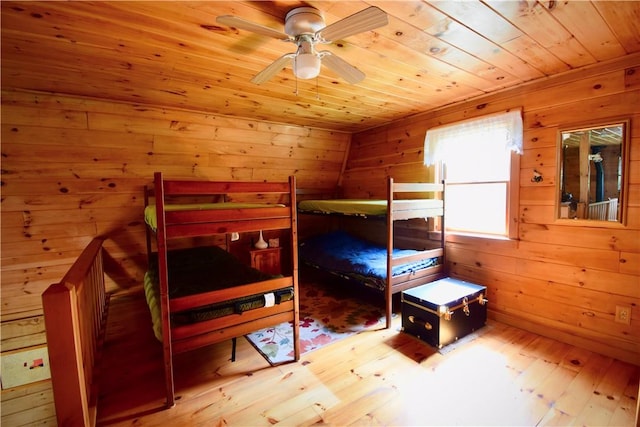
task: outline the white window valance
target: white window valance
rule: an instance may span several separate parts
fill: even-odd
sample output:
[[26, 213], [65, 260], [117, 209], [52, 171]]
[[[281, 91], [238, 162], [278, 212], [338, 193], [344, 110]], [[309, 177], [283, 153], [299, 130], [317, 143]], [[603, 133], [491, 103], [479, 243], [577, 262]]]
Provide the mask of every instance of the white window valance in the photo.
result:
[[455, 141], [472, 138], [476, 140], [493, 141], [504, 146], [505, 150], [510, 150], [522, 155], [523, 145], [523, 125], [521, 108], [510, 112], [489, 115], [427, 130], [424, 147], [425, 149], [424, 164], [429, 165], [437, 164], [456, 153], [448, 153], [449, 149], [455, 150]]

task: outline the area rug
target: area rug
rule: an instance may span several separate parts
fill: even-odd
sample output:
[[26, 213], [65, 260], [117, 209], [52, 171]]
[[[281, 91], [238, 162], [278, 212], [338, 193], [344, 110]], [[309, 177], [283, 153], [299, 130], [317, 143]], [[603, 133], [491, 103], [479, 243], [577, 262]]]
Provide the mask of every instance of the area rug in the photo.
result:
[[[377, 307], [369, 302], [341, 296], [322, 284], [306, 284], [300, 285], [300, 299], [299, 303], [300, 319], [299, 325], [300, 337], [300, 353], [304, 354], [365, 330], [370, 330], [384, 327], [385, 323], [383, 306]], [[293, 331], [292, 322], [286, 322], [279, 325], [257, 331], [246, 336], [256, 349], [273, 365], [294, 360], [293, 343]]]

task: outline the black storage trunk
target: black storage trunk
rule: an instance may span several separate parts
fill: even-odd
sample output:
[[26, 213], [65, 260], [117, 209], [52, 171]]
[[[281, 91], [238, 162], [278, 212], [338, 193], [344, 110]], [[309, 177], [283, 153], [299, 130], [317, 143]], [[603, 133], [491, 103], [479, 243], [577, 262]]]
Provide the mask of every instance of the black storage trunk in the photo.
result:
[[486, 287], [452, 278], [446, 278], [401, 292], [402, 330], [424, 341], [436, 347], [440, 348], [480, 328], [486, 323], [487, 313]]

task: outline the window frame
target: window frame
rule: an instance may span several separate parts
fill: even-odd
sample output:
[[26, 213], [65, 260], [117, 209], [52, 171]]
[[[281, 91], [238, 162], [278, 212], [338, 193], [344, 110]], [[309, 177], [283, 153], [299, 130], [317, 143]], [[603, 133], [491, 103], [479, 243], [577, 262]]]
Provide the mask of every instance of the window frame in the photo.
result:
[[[493, 239], [502, 239], [517, 240], [519, 237], [519, 207], [520, 179], [520, 163], [521, 155], [511, 151], [510, 156], [510, 170], [509, 181], [506, 182], [507, 188], [507, 197], [505, 217], [505, 225], [506, 231], [505, 235], [484, 233], [476, 231], [466, 231], [447, 228], [446, 216], [445, 219], [445, 229], [448, 234], [471, 236]], [[444, 177], [442, 163], [435, 164], [435, 177]], [[446, 179], [441, 179], [445, 184], [445, 210], [446, 208], [446, 187], [453, 184], [448, 184]]]
[[[505, 234], [493, 234], [470, 230], [466, 231], [454, 229], [448, 229], [445, 220], [445, 228], [447, 233], [457, 235], [473, 236], [492, 239], [515, 240], [519, 239], [519, 217], [520, 175], [521, 155], [523, 148], [521, 143], [519, 152], [510, 147], [510, 164], [509, 179], [506, 183], [507, 187], [507, 197], [505, 209]], [[427, 153], [430, 151], [426, 145], [428, 134], [425, 140], [425, 164], [434, 166], [434, 176], [439, 177], [438, 181], [443, 181], [447, 186], [446, 173], [446, 163], [444, 169], [442, 162], [437, 159], [427, 159]], [[517, 112], [520, 116], [521, 124], [523, 124], [522, 109], [517, 109], [504, 111], [482, 117], [473, 118], [455, 123], [445, 125], [445, 127], [454, 126], [470, 121], [479, 120], [491, 116]], [[524, 128], [520, 136], [520, 144], [524, 136]], [[489, 181], [481, 181], [480, 183], [484, 183]]]

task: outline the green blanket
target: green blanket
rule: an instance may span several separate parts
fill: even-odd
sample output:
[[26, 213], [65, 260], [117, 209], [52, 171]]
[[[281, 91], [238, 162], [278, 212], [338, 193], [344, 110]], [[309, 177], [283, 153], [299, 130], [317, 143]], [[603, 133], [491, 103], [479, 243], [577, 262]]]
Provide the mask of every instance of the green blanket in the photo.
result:
[[369, 216], [386, 215], [387, 211], [387, 204], [386, 200], [356, 199], [334, 199], [330, 200], [306, 200], [298, 203], [298, 210], [318, 213], [336, 213], [348, 215], [364, 215]]
[[[278, 204], [252, 203], [231, 203], [224, 202], [222, 203], [209, 203], [187, 204], [169, 204], [165, 205], [165, 212], [176, 211], [199, 210], [213, 210], [236, 209], [253, 208], [276, 207], [282, 207], [286, 205]], [[144, 214], [145, 221], [154, 232], [157, 228], [157, 224], [156, 205], [150, 205], [145, 207]]]

